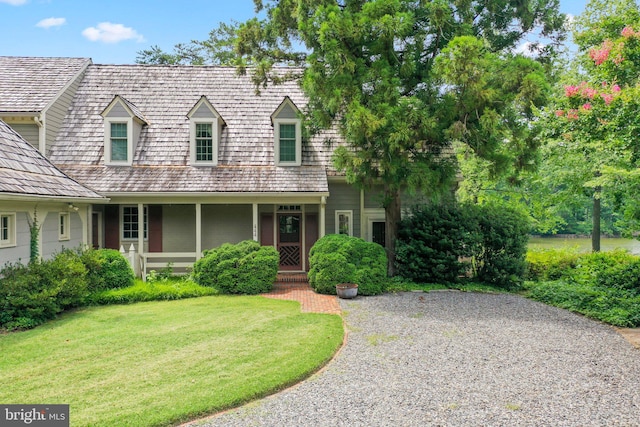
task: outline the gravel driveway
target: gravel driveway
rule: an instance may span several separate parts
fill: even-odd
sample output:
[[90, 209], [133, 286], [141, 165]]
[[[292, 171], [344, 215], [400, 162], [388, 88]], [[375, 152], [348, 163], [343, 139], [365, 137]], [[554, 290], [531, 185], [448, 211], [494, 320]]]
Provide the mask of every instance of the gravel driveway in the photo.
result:
[[348, 332], [347, 344], [325, 369], [299, 385], [278, 394], [201, 422], [205, 426], [554, 426], [640, 426], [640, 351], [634, 348], [610, 327], [568, 312], [515, 296], [446, 291], [442, 292], [392, 294], [341, 301]]

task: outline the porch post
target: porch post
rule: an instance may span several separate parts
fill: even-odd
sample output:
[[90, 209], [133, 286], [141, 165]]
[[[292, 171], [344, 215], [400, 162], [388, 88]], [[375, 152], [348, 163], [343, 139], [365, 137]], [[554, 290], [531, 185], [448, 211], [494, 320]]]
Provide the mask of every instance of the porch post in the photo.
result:
[[320, 223], [319, 238], [321, 238], [325, 236], [325, 225], [326, 203], [326, 196], [322, 196], [321, 198], [320, 209]]
[[360, 237], [364, 239], [365, 237], [365, 227], [366, 225], [363, 219], [363, 215], [365, 207], [365, 196], [364, 189], [361, 189], [360, 192]]
[[144, 204], [138, 203], [138, 247], [138, 253], [141, 257], [144, 252]]
[[202, 256], [202, 220], [201, 203], [195, 203], [196, 229], [196, 260], [199, 260]]
[[253, 240], [257, 242], [259, 241], [258, 236], [258, 205], [257, 203], [253, 203], [252, 207], [253, 211]]

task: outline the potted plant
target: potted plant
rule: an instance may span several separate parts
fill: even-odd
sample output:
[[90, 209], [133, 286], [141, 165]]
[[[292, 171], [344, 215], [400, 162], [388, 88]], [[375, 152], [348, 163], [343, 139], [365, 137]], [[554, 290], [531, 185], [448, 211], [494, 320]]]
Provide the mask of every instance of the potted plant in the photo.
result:
[[339, 298], [350, 299], [356, 297], [358, 289], [358, 284], [352, 283], [340, 283], [336, 285], [336, 292]]

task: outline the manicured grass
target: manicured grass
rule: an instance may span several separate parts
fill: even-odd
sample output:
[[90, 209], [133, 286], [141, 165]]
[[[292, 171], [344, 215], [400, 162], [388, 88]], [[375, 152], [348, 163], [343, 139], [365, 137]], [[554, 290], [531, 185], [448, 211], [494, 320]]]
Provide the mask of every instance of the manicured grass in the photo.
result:
[[255, 296], [212, 296], [176, 301], [151, 302], [79, 309], [33, 330], [0, 335], [0, 403], [70, 403], [71, 425], [150, 426], [177, 423], [235, 406], [281, 389], [309, 375], [330, 359], [342, 342], [344, 332], [340, 316], [319, 314], [302, 314], [298, 303]]

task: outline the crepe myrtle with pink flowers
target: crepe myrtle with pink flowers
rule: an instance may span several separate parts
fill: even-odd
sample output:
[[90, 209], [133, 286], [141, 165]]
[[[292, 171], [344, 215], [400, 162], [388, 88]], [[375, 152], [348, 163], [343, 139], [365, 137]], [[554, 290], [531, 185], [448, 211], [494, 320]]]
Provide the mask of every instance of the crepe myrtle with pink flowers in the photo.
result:
[[599, 251], [599, 206], [601, 197], [610, 197], [615, 200], [621, 220], [618, 225], [630, 233], [640, 228], [640, 204], [632, 197], [640, 188], [640, 143], [637, 137], [640, 133], [640, 78], [640, 30], [640, 24], [624, 26], [618, 37], [608, 39], [586, 51], [584, 80], [576, 84], [565, 85], [557, 99], [554, 108], [550, 109], [544, 122], [550, 129], [545, 135], [549, 140], [548, 148], [567, 169], [564, 180], [593, 193], [593, 251]]

